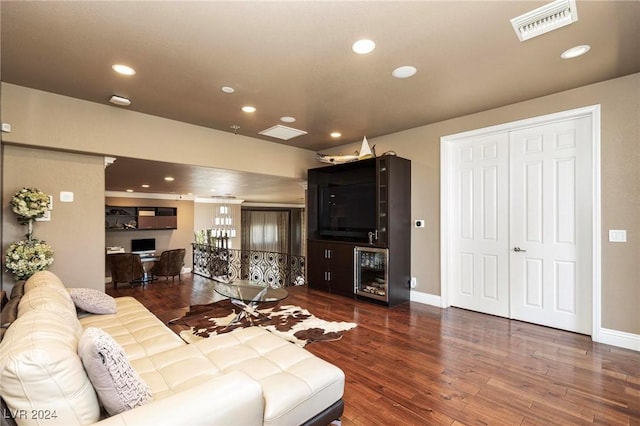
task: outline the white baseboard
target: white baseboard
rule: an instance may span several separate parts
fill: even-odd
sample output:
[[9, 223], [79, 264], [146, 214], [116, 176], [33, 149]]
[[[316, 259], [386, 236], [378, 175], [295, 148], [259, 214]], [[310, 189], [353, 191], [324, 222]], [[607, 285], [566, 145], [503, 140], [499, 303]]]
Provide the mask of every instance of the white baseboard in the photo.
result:
[[593, 336], [593, 340], [602, 343], [637, 351], [640, 351], [640, 335], [604, 328], [600, 328], [597, 334]]
[[[600, 328], [597, 333], [592, 336], [593, 341], [614, 346], [637, 351], [640, 351], [640, 335], [604, 328]], [[441, 296], [434, 295], [411, 290], [410, 299], [413, 302], [421, 303], [438, 307], [441, 307]]]
[[410, 300], [413, 302], [421, 303], [438, 307], [441, 307], [441, 297], [439, 296], [426, 293], [419, 292], [412, 290], [410, 294]]

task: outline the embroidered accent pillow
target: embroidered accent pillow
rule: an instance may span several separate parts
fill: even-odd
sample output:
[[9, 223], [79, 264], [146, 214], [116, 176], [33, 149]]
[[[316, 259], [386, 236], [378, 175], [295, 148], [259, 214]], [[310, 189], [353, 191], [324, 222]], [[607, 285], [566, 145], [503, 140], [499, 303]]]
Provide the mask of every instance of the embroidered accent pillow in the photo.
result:
[[90, 380], [103, 406], [111, 416], [145, 404], [153, 400], [149, 386], [143, 380], [130, 364], [122, 347], [108, 334], [101, 329], [89, 326], [83, 333], [78, 346], [78, 352]]
[[96, 314], [115, 314], [117, 310], [115, 299], [103, 292], [94, 289], [86, 288], [67, 288], [68, 291], [76, 307], [88, 312]]

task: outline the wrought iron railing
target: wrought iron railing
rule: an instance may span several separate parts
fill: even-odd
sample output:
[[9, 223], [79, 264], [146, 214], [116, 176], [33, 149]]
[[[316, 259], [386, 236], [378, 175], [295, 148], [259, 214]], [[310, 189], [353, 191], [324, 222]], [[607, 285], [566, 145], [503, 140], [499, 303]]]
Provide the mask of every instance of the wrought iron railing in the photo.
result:
[[250, 250], [242, 250], [217, 247], [213, 245], [193, 243], [193, 273], [210, 278], [218, 276], [225, 277], [231, 280], [248, 280], [263, 283], [272, 287], [285, 287], [305, 284], [305, 257], [288, 254]]

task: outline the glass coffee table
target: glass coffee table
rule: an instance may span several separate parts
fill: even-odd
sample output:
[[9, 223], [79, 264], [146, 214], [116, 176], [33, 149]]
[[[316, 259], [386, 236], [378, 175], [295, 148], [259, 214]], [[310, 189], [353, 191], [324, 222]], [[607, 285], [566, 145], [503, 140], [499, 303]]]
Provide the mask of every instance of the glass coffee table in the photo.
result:
[[256, 283], [246, 280], [238, 280], [231, 282], [227, 282], [214, 280], [214, 290], [219, 294], [230, 299], [231, 303], [239, 307], [240, 311], [228, 326], [230, 326], [246, 318], [253, 324], [253, 317], [258, 318], [262, 315], [258, 310], [260, 304], [266, 302], [277, 302], [285, 299], [288, 295], [287, 289], [279, 288], [273, 288], [261, 283]]

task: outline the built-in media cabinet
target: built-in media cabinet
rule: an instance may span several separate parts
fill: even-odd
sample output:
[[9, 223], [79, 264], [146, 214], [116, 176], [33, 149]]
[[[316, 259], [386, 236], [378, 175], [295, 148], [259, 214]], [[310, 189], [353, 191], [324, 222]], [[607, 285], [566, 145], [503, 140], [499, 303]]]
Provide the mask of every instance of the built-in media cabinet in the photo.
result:
[[177, 229], [177, 208], [173, 207], [135, 207], [105, 206], [105, 229], [108, 231], [145, 230]]
[[316, 168], [308, 170], [308, 220], [307, 279], [310, 287], [341, 294], [374, 300], [391, 306], [408, 301], [410, 297], [411, 178], [411, 161], [396, 156], [389, 155], [355, 162]]

